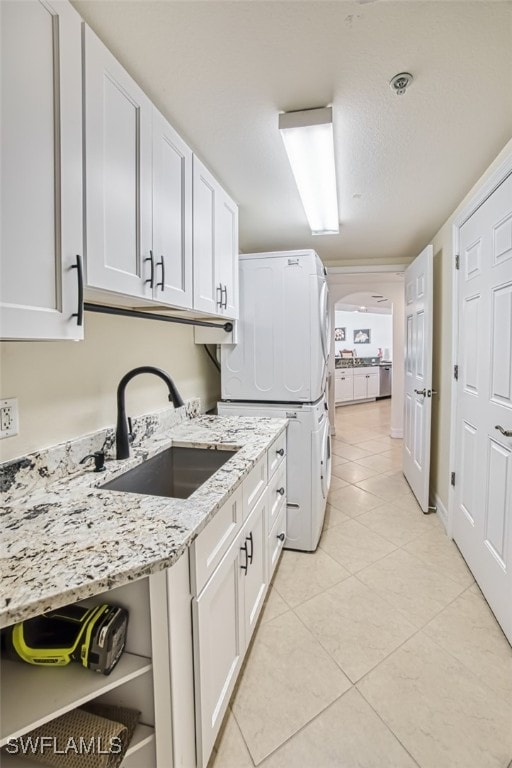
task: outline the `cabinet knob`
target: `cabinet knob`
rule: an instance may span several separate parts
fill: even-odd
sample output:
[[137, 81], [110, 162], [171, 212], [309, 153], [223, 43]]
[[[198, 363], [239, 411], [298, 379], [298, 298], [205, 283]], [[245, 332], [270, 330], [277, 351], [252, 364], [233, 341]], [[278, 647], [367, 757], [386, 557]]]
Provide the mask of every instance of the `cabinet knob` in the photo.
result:
[[282, 496], [285, 494], [285, 488], [283, 487], [276, 489], [276, 493]]
[[284, 455], [285, 452], [283, 448], [276, 450], [276, 454], [281, 456], [285, 456]]
[[285, 539], [285, 534], [283, 533], [281, 533], [277, 535], [277, 537], [282, 543]]

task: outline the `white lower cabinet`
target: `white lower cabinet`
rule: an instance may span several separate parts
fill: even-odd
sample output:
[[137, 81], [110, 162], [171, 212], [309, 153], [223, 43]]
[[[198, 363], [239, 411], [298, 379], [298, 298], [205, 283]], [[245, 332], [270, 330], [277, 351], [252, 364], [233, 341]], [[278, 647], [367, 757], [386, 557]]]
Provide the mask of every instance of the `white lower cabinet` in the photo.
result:
[[238, 675], [245, 649], [241, 594], [243, 586], [240, 576], [240, 550], [238, 540], [236, 540], [199, 596], [193, 599], [193, 624], [197, 760], [198, 766], [206, 766]]
[[348, 402], [354, 400], [354, 374], [352, 370], [342, 369], [338, 369], [335, 373], [335, 403], [344, 402]]
[[361, 400], [373, 399], [379, 396], [379, 369], [374, 367], [364, 367], [353, 369], [337, 369], [335, 373], [335, 403], [349, 402]]
[[[277, 564], [286, 534], [286, 520], [285, 459], [279, 454], [281, 460], [277, 465], [272, 461], [272, 474], [266, 483], [269, 459], [281, 445], [278, 438], [266, 455], [259, 460], [236, 494], [241, 492], [242, 504], [241, 525], [238, 530], [233, 530], [234, 511], [222, 508], [199, 536], [191, 549], [191, 580], [193, 596], [193, 611], [196, 745], [198, 768], [205, 768], [209, 759], [266, 596], [270, 578]], [[226, 531], [232, 531], [232, 543], [204, 586], [200, 577], [204, 572], [204, 553], [216, 551], [212, 529], [219, 514], [225, 521], [224, 525], [217, 524], [216, 535], [220, 543], [226, 541]], [[274, 495], [280, 499], [276, 507], [273, 503]], [[277, 493], [277, 488], [283, 489], [283, 493]]]

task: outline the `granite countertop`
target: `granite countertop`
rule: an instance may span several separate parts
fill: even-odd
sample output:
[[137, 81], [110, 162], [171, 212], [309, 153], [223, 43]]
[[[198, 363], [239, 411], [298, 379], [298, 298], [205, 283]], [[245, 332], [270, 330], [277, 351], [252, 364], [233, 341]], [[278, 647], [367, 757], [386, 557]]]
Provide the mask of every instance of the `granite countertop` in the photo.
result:
[[[65, 476], [46, 483], [32, 483], [34, 473], [40, 477], [48, 474], [48, 469], [24, 463], [27, 493], [5, 492], [1, 514], [2, 536], [0, 628], [99, 593], [170, 566], [177, 560], [249, 472], [271, 443], [286, 427], [286, 420], [261, 417], [202, 416], [179, 424], [162, 433], [150, 437], [132, 451], [132, 457], [123, 461], [106, 460], [107, 470], [99, 475], [88, 468], [73, 476]], [[217, 472], [186, 500], [104, 490], [96, 488], [171, 445], [238, 451]]]
[[346, 368], [352, 368], [356, 369], [360, 367], [388, 367], [392, 366], [392, 361], [382, 361], [382, 360], [374, 362], [370, 360], [371, 361], [362, 361], [361, 358], [356, 359], [356, 360], [344, 358], [335, 358], [335, 369]]

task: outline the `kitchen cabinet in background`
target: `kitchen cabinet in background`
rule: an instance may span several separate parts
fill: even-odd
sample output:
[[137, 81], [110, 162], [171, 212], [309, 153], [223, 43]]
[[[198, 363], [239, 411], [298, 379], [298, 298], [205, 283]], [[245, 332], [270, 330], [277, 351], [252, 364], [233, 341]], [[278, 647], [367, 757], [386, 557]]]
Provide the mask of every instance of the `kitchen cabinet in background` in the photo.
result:
[[0, 2], [1, 58], [1, 105], [2, 121], [1, 144], [1, 240], [0, 337], [7, 339], [82, 339], [83, 333], [80, 283], [83, 252], [82, 210], [82, 179], [81, 18], [68, 2], [31, 0], [27, 2]]
[[335, 404], [354, 401], [376, 399], [379, 395], [379, 367], [373, 366], [374, 367], [346, 368], [338, 368], [335, 372]]
[[238, 208], [201, 161], [194, 155], [193, 162], [193, 229], [194, 309], [212, 314], [219, 314], [235, 320], [238, 316]]

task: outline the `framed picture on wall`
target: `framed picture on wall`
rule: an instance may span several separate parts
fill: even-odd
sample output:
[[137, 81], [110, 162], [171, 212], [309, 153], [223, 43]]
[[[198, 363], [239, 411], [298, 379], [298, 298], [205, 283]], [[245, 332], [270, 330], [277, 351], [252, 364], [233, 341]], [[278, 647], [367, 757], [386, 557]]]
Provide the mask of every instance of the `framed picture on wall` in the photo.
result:
[[354, 332], [354, 343], [361, 344], [369, 344], [371, 340], [371, 333], [370, 329], [355, 329]]
[[334, 340], [337, 341], [345, 341], [346, 339], [346, 328], [344, 327], [337, 327], [339, 328], [335, 328], [334, 335]]

